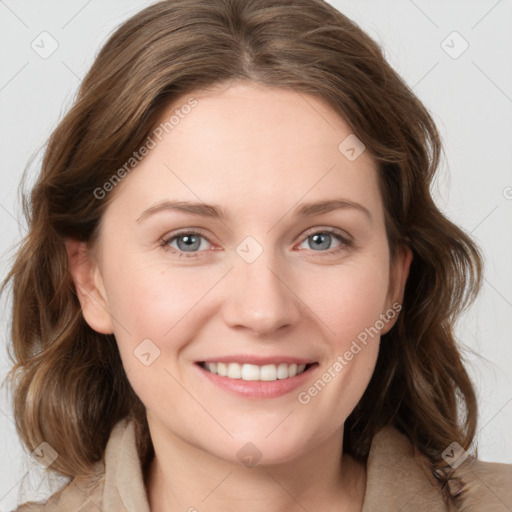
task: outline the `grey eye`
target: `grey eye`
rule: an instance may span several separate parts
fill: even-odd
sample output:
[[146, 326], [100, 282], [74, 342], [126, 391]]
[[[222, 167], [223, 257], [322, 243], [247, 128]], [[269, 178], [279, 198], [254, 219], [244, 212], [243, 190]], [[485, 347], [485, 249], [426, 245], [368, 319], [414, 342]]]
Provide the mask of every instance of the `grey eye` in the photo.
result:
[[314, 250], [323, 250], [330, 249], [333, 237], [330, 233], [318, 233], [311, 235], [307, 238], [309, 247]]
[[[191, 233], [186, 234], [181, 234], [174, 237], [169, 241], [169, 245], [174, 247], [181, 251], [186, 252], [193, 252], [197, 251], [201, 247], [201, 242], [205, 239], [200, 235], [195, 234]], [[176, 242], [176, 245], [171, 245]]]

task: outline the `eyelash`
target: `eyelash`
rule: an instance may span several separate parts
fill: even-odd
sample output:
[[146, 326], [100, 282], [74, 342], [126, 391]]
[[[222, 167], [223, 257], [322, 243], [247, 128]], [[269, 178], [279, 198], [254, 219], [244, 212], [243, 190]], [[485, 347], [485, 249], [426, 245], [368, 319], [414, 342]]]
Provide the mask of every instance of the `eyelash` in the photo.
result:
[[[326, 256], [336, 254], [343, 250], [353, 246], [353, 241], [342, 234], [339, 230], [332, 228], [320, 229], [320, 230], [313, 228], [312, 230], [308, 230], [303, 236], [302, 243], [310, 237], [316, 234], [328, 234], [333, 236], [340, 242], [339, 246], [331, 250], [321, 251], [313, 251]], [[194, 258], [199, 256], [199, 254], [206, 251], [185, 252], [178, 249], [170, 248], [169, 243], [183, 235], [192, 235], [201, 237], [211, 244], [208, 238], [201, 233], [196, 231], [185, 230], [163, 237], [160, 241], [160, 246], [166, 251], [177, 253], [178, 257]]]

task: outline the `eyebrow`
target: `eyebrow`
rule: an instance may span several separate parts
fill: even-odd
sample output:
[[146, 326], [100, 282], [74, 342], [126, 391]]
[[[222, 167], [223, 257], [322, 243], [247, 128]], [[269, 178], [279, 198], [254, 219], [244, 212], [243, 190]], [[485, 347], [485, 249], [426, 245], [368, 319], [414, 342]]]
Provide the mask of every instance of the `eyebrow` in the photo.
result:
[[[227, 216], [222, 209], [216, 206], [198, 202], [172, 201], [166, 200], [158, 203], [145, 210], [139, 217], [136, 222], [138, 223], [151, 216], [162, 211], [172, 211], [184, 213], [197, 216], [213, 218], [221, 220], [226, 220]], [[359, 203], [344, 199], [334, 199], [330, 200], [304, 203], [295, 208], [293, 211], [296, 216], [309, 217], [329, 213], [336, 210], [343, 209], [352, 209], [364, 213], [372, 222], [372, 216], [370, 211], [365, 207]]]
[[372, 216], [370, 211], [360, 203], [344, 199], [334, 199], [331, 200], [307, 203], [298, 206], [294, 211], [295, 215], [302, 216], [312, 216], [329, 213], [339, 209], [352, 209], [364, 213], [371, 222], [372, 220]]

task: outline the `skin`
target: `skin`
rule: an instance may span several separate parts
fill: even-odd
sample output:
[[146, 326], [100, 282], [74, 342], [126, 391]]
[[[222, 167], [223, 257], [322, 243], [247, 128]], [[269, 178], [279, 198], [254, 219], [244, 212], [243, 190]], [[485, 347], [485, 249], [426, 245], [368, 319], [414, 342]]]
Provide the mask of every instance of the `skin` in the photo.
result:
[[[306, 406], [296, 397], [325, 373], [364, 329], [375, 325], [380, 316], [401, 300], [411, 259], [411, 252], [401, 251], [391, 263], [376, 166], [368, 150], [351, 162], [337, 148], [351, 132], [350, 127], [317, 97], [241, 81], [178, 98], [162, 116], [165, 120], [192, 95], [198, 104], [142, 161], [118, 186], [103, 218], [98, 243], [89, 250], [76, 242], [67, 242], [71, 267], [86, 321], [97, 332], [114, 333], [130, 383], [147, 408], [148, 421], [156, 455], [145, 478], [152, 511], [189, 510], [227, 511], [242, 508], [246, 511], [361, 510], [366, 483], [365, 467], [342, 453], [343, 423], [360, 399], [374, 370], [380, 338], [376, 335]], [[196, 361], [232, 354], [302, 357], [317, 362], [304, 387], [276, 398], [258, 399], [236, 396], [214, 386], [198, 372]], [[217, 206], [227, 217], [223, 220], [165, 209], [136, 221], [147, 209], [166, 200], [199, 202]], [[350, 207], [306, 217], [294, 214], [301, 203], [342, 199], [363, 205], [370, 215]], [[198, 252], [181, 255], [176, 237], [164, 245], [161, 240], [189, 227], [204, 236]], [[235, 250], [248, 235], [255, 239], [263, 251], [253, 263], [247, 263]], [[151, 339], [161, 354], [147, 367], [133, 353], [143, 339]], [[252, 469], [244, 466], [236, 454], [248, 441], [261, 451], [261, 460]], [[332, 236], [329, 247], [317, 249], [310, 236], [333, 228], [352, 243], [346, 244]], [[386, 333], [399, 315], [380, 331]]]

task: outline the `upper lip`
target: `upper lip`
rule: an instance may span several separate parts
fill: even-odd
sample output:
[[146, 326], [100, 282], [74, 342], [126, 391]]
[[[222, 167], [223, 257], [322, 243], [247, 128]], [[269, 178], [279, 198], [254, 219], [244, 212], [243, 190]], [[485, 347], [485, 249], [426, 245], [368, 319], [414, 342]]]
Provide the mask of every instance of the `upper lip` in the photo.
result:
[[259, 366], [274, 364], [310, 364], [317, 362], [311, 359], [288, 356], [259, 356], [243, 354], [239, 355], [221, 356], [208, 358], [197, 362], [210, 363], [215, 363], [219, 362], [224, 363], [230, 363], [251, 364]]

